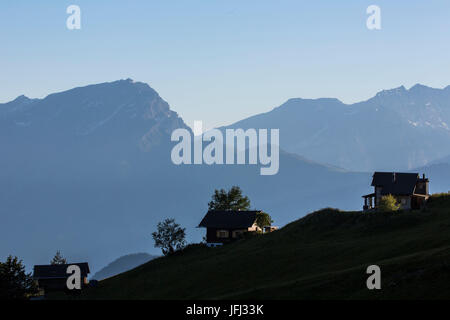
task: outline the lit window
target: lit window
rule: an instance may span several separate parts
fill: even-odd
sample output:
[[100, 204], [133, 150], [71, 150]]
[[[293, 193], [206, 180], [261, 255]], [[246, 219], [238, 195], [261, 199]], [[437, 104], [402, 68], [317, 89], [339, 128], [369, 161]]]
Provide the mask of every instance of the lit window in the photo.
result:
[[221, 230], [217, 231], [217, 237], [220, 238], [228, 238], [229, 236], [229, 232], [226, 230]]

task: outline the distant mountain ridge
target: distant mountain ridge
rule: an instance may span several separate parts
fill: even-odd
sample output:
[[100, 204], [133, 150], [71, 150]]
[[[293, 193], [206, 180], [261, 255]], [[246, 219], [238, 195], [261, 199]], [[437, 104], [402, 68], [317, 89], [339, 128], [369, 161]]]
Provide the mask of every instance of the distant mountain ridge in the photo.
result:
[[123, 256], [115, 260], [97, 272], [91, 278], [97, 280], [102, 280], [119, 274], [128, 271], [137, 267], [157, 257], [153, 256], [146, 253], [134, 253], [136, 254], [131, 254]]
[[175, 128], [187, 127], [177, 113], [171, 110], [166, 102], [147, 84], [127, 79], [112, 82], [85, 86], [58, 93], [51, 94], [43, 99], [30, 99], [24, 96], [20, 96], [13, 101], [0, 106], [0, 114], [2, 118], [3, 130], [11, 130], [11, 126], [27, 127], [27, 130], [39, 130], [40, 135], [45, 130], [59, 130], [60, 134], [75, 136], [85, 136], [97, 134], [100, 129], [104, 131], [114, 129], [115, 126], [130, 126], [126, 129], [134, 130], [130, 134], [137, 135], [141, 149], [146, 150], [153, 145], [161, 142], [162, 135], [170, 135]]
[[235, 123], [225, 128], [280, 128], [280, 147], [288, 151], [299, 154], [314, 161], [330, 164], [351, 170], [371, 171], [378, 170], [406, 170], [425, 165], [434, 160], [448, 155], [450, 148], [450, 85], [443, 89], [436, 89], [418, 84], [408, 90], [403, 86], [389, 90], [383, 90], [367, 101], [347, 105], [335, 98], [307, 99], [291, 99], [269, 112], [253, 116]]

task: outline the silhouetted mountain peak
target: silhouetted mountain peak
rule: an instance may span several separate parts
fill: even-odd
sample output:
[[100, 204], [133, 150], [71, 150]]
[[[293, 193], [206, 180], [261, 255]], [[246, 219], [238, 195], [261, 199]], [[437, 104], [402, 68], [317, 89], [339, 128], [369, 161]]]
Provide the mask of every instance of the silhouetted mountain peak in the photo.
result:
[[108, 278], [127, 271], [137, 267], [157, 257], [146, 253], [137, 253], [135, 254], [131, 254], [123, 256], [115, 260], [99, 271], [93, 275], [92, 279], [101, 280]]
[[14, 98], [13, 102], [20, 102], [32, 100], [30, 99], [24, 95], [21, 95], [19, 96], [15, 99]]
[[8, 114], [14, 112], [22, 111], [35, 100], [31, 99], [30, 99], [24, 95], [20, 95], [15, 99], [9, 102], [2, 104], [0, 104], [0, 114]]
[[339, 99], [335, 98], [320, 98], [312, 99], [296, 98], [292, 98], [288, 100], [282, 105], [290, 104], [307, 103], [318, 103], [323, 102], [330, 103], [342, 103]]
[[[14, 126], [19, 130], [35, 130], [41, 134], [45, 132], [59, 132], [59, 141], [64, 136], [66, 140], [70, 137], [99, 135], [122, 141], [128, 141], [129, 145], [138, 144], [142, 150], [148, 150], [153, 146], [159, 144], [169, 136], [174, 129], [181, 127], [187, 127], [177, 113], [171, 110], [167, 102], [162, 99], [155, 90], [145, 83], [135, 81], [130, 79], [116, 81], [90, 85], [48, 95], [43, 99], [37, 99], [31, 100], [23, 96], [8, 104], [6, 109], [5, 125]], [[56, 136], [49, 139], [56, 139]]]
[[430, 94], [442, 92], [445, 91], [442, 89], [434, 88], [423, 85], [418, 83], [419, 84], [416, 84], [409, 89], [409, 93], [412, 94]]
[[402, 86], [395, 88], [381, 91], [376, 94], [377, 97], [382, 96], [388, 96], [401, 95], [407, 93], [407, 89], [402, 85]]
[[433, 89], [429, 87], [421, 84], [419, 83], [418, 83], [414, 85], [408, 90], [411, 91], [417, 91], [425, 89]]
[[273, 109], [279, 111], [284, 111], [288, 110], [292, 108], [296, 109], [300, 109], [305, 108], [306, 111], [313, 110], [321, 110], [325, 108], [337, 106], [343, 104], [339, 99], [333, 98], [323, 98], [311, 99], [295, 98], [291, 98], [284, 103], [278, 107]]

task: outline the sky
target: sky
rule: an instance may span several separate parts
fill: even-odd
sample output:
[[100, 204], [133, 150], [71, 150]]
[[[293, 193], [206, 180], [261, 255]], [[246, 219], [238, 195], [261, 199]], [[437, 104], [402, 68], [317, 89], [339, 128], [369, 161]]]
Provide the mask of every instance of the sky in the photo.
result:
[[[1, 1], [0, 8], [0, 103], [7, 102], [22, 94], [32, 98], [42, 98], [51, 93], [91, 84], [129, 78], [150, 84], [191, 127], [194, 120], [202, 120], [206, 129], [235, 122], [251, 115], [266, 112], [292, 98], [336, 97], [347, 104], [368, 99], [380, 91], [404, 85], [408, 88], [417, 83], [440, 88], [450, 85], [450, 0], [385, 0], [381, 1], [349, 0], [319, 0], [313, 1], [289, 0], [130, 0], [126, 1], [100, 0], [39, 0]], [[66, 27], [67, 7], [74, 4], [81, 8], [81, 30], [70, 30]], [[381, 30], [370, 30], [366, 27], [367, 7], [374, 4], [381, 8]]]

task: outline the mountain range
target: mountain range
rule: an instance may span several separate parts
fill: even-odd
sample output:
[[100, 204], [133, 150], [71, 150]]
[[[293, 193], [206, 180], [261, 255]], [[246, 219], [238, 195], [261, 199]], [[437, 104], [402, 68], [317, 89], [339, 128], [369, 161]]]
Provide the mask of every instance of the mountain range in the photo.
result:
[[157, 257], [153, 256], [146, 253], [134, 253], [136, 254], [131, 254], [123, 256], [113, 261], [103, 268], [101, 269], [92, 276], [92, 279], [98, 280], [102, 280], [130, 270], [135, 268]]
[[437, 89], [418, 84], [408, 90], [403, 86], [390, 90], [381, 91], [372, 98], [362, 102], [351, 104], [345, 104], [335, 98], [313, 99], [291, 99], [269, 112], [253, 116], [236, 123], [226, 128], [280, 128], [280, 147], [289, 152], [296, 153], [316, 162], [330, 164], [350, 170], [363, 171], [386, 170], [408, 170], [426, 165], [437, 159], [450, 156], [450, 85], [443, 89]]
[[[0, 104], [0, 190], [0, 258], [12, 254], [23, 258], [27, 265], [46, 263], [60, 248], [70, 261], [89, 261], [92, 270], [97, 270], [119, 256], [134, 252], [159, 253], [153, 246], [151, 233], [162, 218], [173, 217], [186, 229], [189, 241], [200, 241], [205, 231], [195, 228], [207, 210], [207, 204], [215, 189], [239, 185], [251, 200], [252, 208], [268, 211], [277, 225], [281, 226], [314, 210], [324, 207], [337, 207], [347, 210], [361, 209], [361, 195], [370, 191], [371, 168], [381, 162], [380, 168], [398, 169], [419, 167], [431, 160], [446, 157], [447, 131], [437, 120], [430, 125], [426, 124], [432, 118], [420, 119], [419, 113], [406, 117], [417, 124], [407, 124], [395, 116], [408, 104], [396, 105], [393, 112], [383, 101], [397, 101], [397, 95], [409, 96], [405, 101], [411, 101], [412, 92], [421, 90], [445, 97], [449, 89], [402, 89], [386, 92], [360, 105], [347, 106], [334, 99], [303, 100], [294, 99], [268, 113], [243, 120], [229, 127], [279, 128], [281, 149], [279, 174], [272, 176], [260, 176], [258, 165], [211, 166], [205, 165], [174, 165], [169, 157], [174, 143], [169, 138], [175, 128], [191, 130], [177, 113], [147, 84], [128, 79], [77, 88], [50, 95], [42, 99], [32, 99], [22, 96], [8, 103]], [[428, 93], [410, 109], [420, 111], [421, 101], [430, 101], [443, 123], [447, 123], [445, 98], [433, 98]], [[367, 149], [358, 149], [353, 141], [359, 139], [357, 134], [361, 134], [362, 145], [367, 145]], [[421, 144], [422, 134], [427, 135], [437, 143]], [[396, 148], [408, 151], [408, 157], [400, 152], [388, 153]], [[379, 128], [384, 118], [387, 122], [384, 128]], [[436, 182], [443, 175], [436, 171]]]

